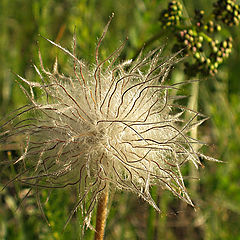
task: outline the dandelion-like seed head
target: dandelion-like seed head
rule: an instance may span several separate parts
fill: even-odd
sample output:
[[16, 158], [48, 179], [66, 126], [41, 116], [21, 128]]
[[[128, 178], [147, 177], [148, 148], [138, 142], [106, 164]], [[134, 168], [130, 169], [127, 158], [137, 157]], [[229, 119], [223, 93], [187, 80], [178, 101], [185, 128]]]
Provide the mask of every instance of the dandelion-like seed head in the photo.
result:
[[[67, 76], [59, 73], [56, 60], [53, 71], [46, 70], [40, 54], [40, 68], [34, 66], [39, 76], [40, 81], [32, 82], [20, 77], [21, 81], [28, 85], [28, 89], [20, 85], [26, 95], [30, 99], [30, 104], [23, 107], [17, 111], [8, 123], [14, 122], [13, 129], [2, 134], [9, 139], [13, 136], [24, 135], [25, 139], [25, 146], [22, 156], [13, 163], [22, 165], [23, 169], [14, 179], [35, 188], [63, 188], [74, 185], [78, 186], [79, 192], [78, 200], [69, 218], [80, 207], [85, 218], [85, 224], [89, 226], [92, 212], [101, 193], [114, 188], [131, 191], [141, 197], [159, 211], [150, 194], [150, 189], [154, 184], [169, 190], [175, 195], [193, 205], [186, 191], [182, 175], [180, 170], [181, 166], [190, 161], [197, 165], [199, 154], [194, 151], [193, 144], [198, 144], [197, 140], [191, 139], [187, 133], [193, 125], [192, 121], [200, 114], [182, 107], [173, 105], [174, 98], [171, 94], [171, 90], [178, 88], [181, 84], [167, 85], [166, 80], [168, 73], [177, 59], [177, 55], [165, 59], [161, 58], [161, 50], [157, 49], [144, 56], [140, 55], [135, 61], [118, 62], [118, 58], [124, 46], [124, 43], [107, 58], [99, 61], [99, 48], [108, 28], [109, 21], [96, 48], [96, 62], [94, 66], [90, 67], [76, 57], [75, 48], [76, 44], [74, 39], [74, 47], [72, 53], [59, 45], [47, 39], [51, 43], [60, 49], [71, 58], [73, 65], [73, 72]], [[192, 114], [192, 118], [185, 123], [181, 117], [187, 110]], [[38, 98], [34, 95], [38, 88]]]

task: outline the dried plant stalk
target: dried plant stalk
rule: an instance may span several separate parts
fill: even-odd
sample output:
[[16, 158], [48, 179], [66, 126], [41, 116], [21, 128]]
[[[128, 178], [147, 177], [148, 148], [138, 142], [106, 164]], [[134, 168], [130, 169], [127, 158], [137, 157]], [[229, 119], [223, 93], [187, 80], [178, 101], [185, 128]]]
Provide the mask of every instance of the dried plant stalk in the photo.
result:
[[99, 200], [98, 201], [97, 211], [96, 226], [95, 240], [103, 240], [104, 236], [105, 227], [106, 223], [107, 213], [108, 193], [108, 191], [105, 191], [101, 196]]

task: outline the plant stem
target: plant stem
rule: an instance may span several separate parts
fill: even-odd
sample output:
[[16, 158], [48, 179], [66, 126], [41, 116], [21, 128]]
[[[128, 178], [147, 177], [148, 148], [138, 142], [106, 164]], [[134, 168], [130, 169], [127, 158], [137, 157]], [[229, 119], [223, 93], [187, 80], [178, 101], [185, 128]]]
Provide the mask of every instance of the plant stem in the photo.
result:
[[[194, 110], [194, 111], [198, 111], [198, 99], [199, 85], [199, 81], [192, 83], [191, 95], [190, 100], [188, 106], [188, 108]], [[197, 181], [191, 181], [190, 183], [190, 187], [193, 195], [194, 194], [195, 195], [197, 191], [197, 185], [198, 187]], [[190, 172], [192, 177], [197, 178], [198, 178], [198, 172], [195, 166], [193, 165], [191, 165], [190, 168]], [[198, 131], [197, 130], [197, 126], [191, 130], [190, 135], [192, 138], [197, 139], [197, 135]], [[198, 146], [196, 145], [193, 146], [194, 151], [198, 152]]]
[[97, 212], [96, 223], [96, 227], [95, 240], [103, 240], [104, 236], [105, 225], [107, 216], [107, 212], [108, 194], [108, 190], [106, 190], [101, 196], [99, 200], [98, 201]]

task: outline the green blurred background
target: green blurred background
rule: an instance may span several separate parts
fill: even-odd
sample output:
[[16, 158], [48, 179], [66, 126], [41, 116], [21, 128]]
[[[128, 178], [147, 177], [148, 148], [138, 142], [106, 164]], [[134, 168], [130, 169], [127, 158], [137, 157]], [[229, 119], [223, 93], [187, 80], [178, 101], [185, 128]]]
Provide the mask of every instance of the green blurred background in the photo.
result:
[[[196, 206], [196, 210], [177, 199], [170, 193], [156, 188], [152, 188], [152, 193], [162, 211], [160, 215], [135, 195], [127, 192], [112, 191], [111, 208], [107, 221], [106, 234], [106, 239], [126, 240], [139, 239], [161, 239], [172, 240], [176, 239], [233, 240], [240, 239], [240, 62], [240, 35], [239, 26], [230, 30], [233, 37], [233, 53], [220, 69], [219, 75], [200, 82], [199, 95], [199, 111], [211, 117], [199, 129], [199, 137], [210, 145], [204, 150], [205, 154], [222, 160], [225, 163], [204, 162], [205, 168], [199, 169], [200, 179], [197, 183], [196, 190], [189, 188], [189, 193]], [[51, 69], [53, 65], [55, 57], [58, 56], [61, 70], [67, 69], [68, 59], [49, 43], [40, 37], [39, 34], [57, 42], [68, 49], [72, 49], [72, 37], [76, 28], [78, 57], [91, 63], [94, 58], [96, 43], [111, 14], [115, 15], [101, 49], [101, 56], [105, 57], [115, 49], [128, 37], [127, 45], [120, 58], [132, 58], [143, 44], [154, 36], [159, 36], [147, 49], [152, 49], [158, 46], [165, 46], [164, 54], [170, 53], [171, 40], [166, 31], [163, 32], [158, 21], [161, 10], [167, 6], [168, 0], [121, 0], [117, 1], [105, 0], [54, 0], [0, 0], [0, 114], [1, 118], [14, 109], [21, 106], [27, 102], [26, 98], [17, 85], [15, 73], [33, 81], [37, 79], [32, 64], [39, 65], [38, 52], [40, 47], [45, 66]], [[43, 207], [51, 225], [50, 229], [43, 219], [34, 197], [30, 195], [16, 211], [27, 189], [15, 183], [0, 191], [0, 239], [14, 240], [37, 239], [80, 239], [81, 231], [81, 212], [76, 213], [64, 233], [61, 233], [64, 225], [76, 199], [76, 192], [72, 189], [53, 191], [50, 199]], [[187, 13], [191, 19], [194, 7], [209, 11], [213, 1], [201, 0], [197, 1], [182, 1]], [[2, 145], [0, 151], [1, 161], [9, 160], [20, 154], [12, 146]], [[14, 169], [0, 164], [0, 188], [14, 175]], [[175, 78], [184, 79], [181, 63], [172, 75]], [[84, 239], [93, 239], [93, 231], [87, 231]], [[184, 93], [189, 96], [191, 94], [187, 88]]]

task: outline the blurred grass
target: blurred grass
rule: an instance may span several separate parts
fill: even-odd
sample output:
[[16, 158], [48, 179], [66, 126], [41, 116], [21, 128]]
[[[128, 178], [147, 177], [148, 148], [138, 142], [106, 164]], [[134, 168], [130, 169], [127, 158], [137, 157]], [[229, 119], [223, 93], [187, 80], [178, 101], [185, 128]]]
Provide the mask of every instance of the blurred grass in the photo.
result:
[[[112, 206], [107, 222], [106, 239], [170, 239], [200, 239], [209, 240], [220, 239], [235, 240], [240, 239], [240, 171], [240, 85], [239, 81], [240, 71], [240, 38], [239, 27], [232, 31], [234, 37], [233, 53], [230, 59], [221, 69], [217, 78], [201, 82], [200, 87], [199, 110], [212, 118], [198, 130], [202, 138], [211, 144], [206, 150], [206, 154], [224, 160], [224, 164], [217, 164], [209, 162], [204, 163], [205, 168], [200, 170], [200, 180], [198, 184], [198, 199], [194, 199], [197, 203], [196, 212], [169, 193], [156, 188], [152, 192], [162, 211], [161, 216], [157, 213], [143, 201], [132, 194], [117, 192], [113, 195]], [[142, 44], [161, 31], [158, 21], [159, 12], [167, 5], [167, 1], [155, 0], [116, 1], [106, 0], [99, 1], [93, 0], [34, 1], [30, 0], [21, 1], [17, 0], [10, 1], [0, 0], [0, 7], [0, 108], [2, 117], [12, 110], [28, 102], [15, 81], [15, 73], [32, 80], [37, 77], [31, 64], [39, 65], [38, 54], [38, 45], [41, 51], [45, 66], [52, 68], [56, 54], [63, 69], [69, 60], [55, 48], [39, 36], [39, 34], [57, 42], [70, 50], [72, 46], [72, 37], [76, 28], [78, 46], [78, 57], [93, 62], [96, 43], [112, 12], [116, 13], [101, 49], [101, 56], [105, 57], [116, 48], [128, 37], [127, 45], [122, 54], [122, 58], [132, 58]], [[43, 219], [34, 198], [31, 194], [17, 211], [21, 198], [28, 189], [17, 184], [11, 185], [0, 192], [0, 239], [16, 240], [31, 239], [80, 239], [81, 233], [79, 226], [81, 219], [80, 211], [76, 214], [68, 225], [64, 233], [60, 233], [73, 206], [77, 193], [72, 189], [54, 191], [48, 203], [43, 206], [52, 228], [49, 228]], [[209, 9], [209, 1], [200, 0], [196, 2], [183, 1], [190, 16], [193, 8]], [[9, 169], [1, 165], [0, 176], [1, 187], [13, 173], [13, 169]], [[10, 151], [0, 151], [0, 159], [4, 161], [19, 154], [17, 148]], [[152, 44], [150, 48], [166, 43], [166, 53], [168, 44], [171, 45], [171, 41], [166, 35], [162, 35], [160, 39]], [[92, 231], [87, 231], [84, 239], [93, 239]], [[180, 65], [174, 77], [182, 77]], [[47, 198], [47, 193], [43, 193], [43, 198]]]

